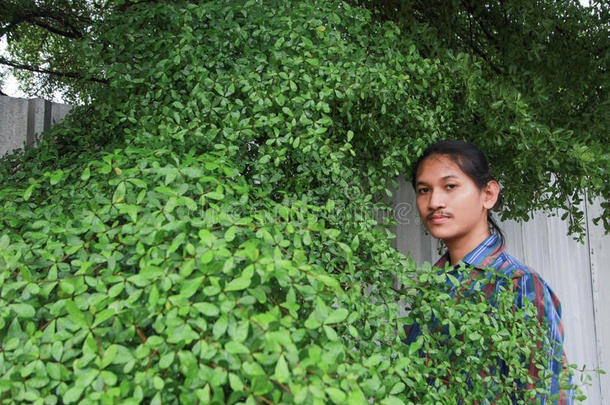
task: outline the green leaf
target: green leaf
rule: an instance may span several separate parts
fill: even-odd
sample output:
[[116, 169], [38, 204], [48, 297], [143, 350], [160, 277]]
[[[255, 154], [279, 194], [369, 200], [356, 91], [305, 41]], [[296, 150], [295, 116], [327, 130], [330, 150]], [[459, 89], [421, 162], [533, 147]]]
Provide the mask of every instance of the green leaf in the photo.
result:
[[186, 298], [189, 298], [196, 293], [199, 289], [204, 279], [204, 277], [198, 277], [193, 279], [189, 279], [182, 287], [180, 293], [180, 295]]
[[206, 404], [210, 402], [210, 385], [206, 384], [203, 389], [199, 389], [196, 391], [197, 397], [202, 403]]
[[200, 302], [202, 303], [197, 303], [193, 304], [193, 307], [203, 314], [210, 317], [214, 317], [218, 315], [220, 312], [219, 308], [215, 305], [211, 303], [205, 302]]
[[167, 341], [170, 343], [184, 343], [189, 344], [190, 342], [199, 338], [199, 335], [187, 324], [183, 324], [173, 329]]
[[331, 327], [324, 325], [323, 328], [326, 335], [330, 341], [335, 341], [339, 340], [339, 338], [335, 330]]
[[32, 183], [24, 192], [23, 195], [23, 199], [27, 202], [30, 198], [33, 191], [35, 187], [39, 187], [40, 186], [36, 183]]
[[339, 283], [336, 279], [325, 274], [319, 274], [319, 273], [314, 275], [315, 278], [320, 281], [327, 286], [330, 287], [334, 289], [338, 289], [340, 287]]
[[226, 285], [224, 290], [228, 292], [233, 291], [237, 291], [246, 289], [250, 284], [251, 282], [251, 277], [246, 277], [242, 276], [233, 280]]
[[63, 401], [68, 404], [78, 401], [82, 394], [84, 387], [82, 387], [74, 386], [66, 391], [66, 392], [63, 396]]
[[393, 396], [389, 396], [389, 397], [384, 398], [381, 402], [382, 405], [404, 405], [404, 402], [400, 399], [397, 397]]
[[420, 339], [415, 340], [417, 341], [412, 342], [409, 346], [409, 355], [413, 355], [422, 347], [422, 343]]
[[203, 243], [209, 247], [211, 247], [213, 242], [215, 238], [212, 233], [208, 230], [206, 229], [201, 229], [198, 234], [201, 241]]
[[175, 356], [175, 352], [171, 351], [170, 351], [161, 356], [161, 357], [159, 361], [159, 367], [162, 369], [166, 369], [173, 363]]
[[226, 331], [228, 326], [228, 320], [226, 315], [223, 315], [218, 319], [214, 325], [213, 330], [213, 335], [215, 339], [219, 339]]
[[176, 191], [169, 187], [165, 186], [158, 186], [154, 188], [154, 190], [162, 194], [168, 195], [171, 196], [177, 196], [177, 195]]
[[186, 206], [189, 210], [194, 211], [198, 209], [198, 207], [197, 203], [190, 198], [188, 197], [183, 196], [181, 197], [180, 198], [180, 202]]
[[74, 323], [84, 328], [90, 328], [86, 320], [85, 315], [76, 305], [73, 301], [69, 300], [65, 300], [65, 308], [68, 313], [69, 319]]
[[55, 185], [59, 183], [63, 177], [64, 173], [63, 170], [59, 169], [58, 168], [50, 177], [50, 183], [51, 185]]
[[229, 376], [228, 374], [231, 389], [235, 392], [239, 392], [244, 390], [244, 385], [242, 381], [239, 376], [233, 373], [229, 373]]
[[377, 366], [383, 359], [383, 357], [379, 354], [375, 354], [365, 360], [364, 365], [369, 368], [371, 368]]
[[239, 342], [231, 341], [225, 345], [225, 349], [227, 353], [234, 354], [249, 354], [250, 352], [248, 348]]
[[390, 394], [394, 395], [398, 394], [402, 392], [406, 389], [406, 385], [404, 383], [400, 382], [398, 382], [391, 388], [390, 393]]
[[313, 312], [307, 319], [304, 324], [306, 328], [314, 330], [319, 328], [322, 324], [317, 318], [316, 320], [316, 317]]
[[91, 172], [89, 167], [86, 167], [83, 171], [81, 175], [81, 179], [82, 181], [86, 181], [89, 180], [90, 176], [91, 176]]
[[326, 393], [333, 402], [338, 403], [343, 403], [346, 399], [346, 394], [341, 390], [337, 388], [329, 387], [328, 386], [325, 390]]
[[105, 351], [102, 357], [102, 361], [100, 367], [102, 369], [106, 368], [109, 365], [114, 361], [118, 352], [118, 346], [113, 344], [108, 347]]
[[283, 383], [284, 382], [288, 382], [290, 378], [290, 373], [284, 356], [282, 353], [278, 359], [276, 363], [274, 376], [276, 380]]
[[94, 328], [109, 319], [115, 314], [115, 310], [112, 308], [108, 308], [96, 314], [94, 322], [92, 326]]
[[108, 296], [111, 298], [113, 298], [117, 296], [123, 291], [125, 284], [124, 282], [119, 282], [111, 287], [108, 291]]
[[247, 375], [251, 377], [258, 376], [265, 376], [265, 372], [261, 366], [257, 363], [252, 361], [247, 361], [242, 364], [243, 369]]
[[252, 384], [252, 392], [258, 395], [264, 395], [270, 392], [274, 387], [273, 385], [267, 376], [259, 376], [254, 377]]
[[347, 317], [349, 315], [349, 311], [347, 309], [343, 308], [340, 308], [333, 310], [329, 315], [324, 322], [326, 324], [331, 324], [343, 322]]
[[112, 203], [115, 204], [120, 202], [123, 201], [125, 196], [126, 190], [125, 182], [121, 181], [119, 184], [115, 190], [115, 191], [112, 198]]
[[56, 380], [60, 380], [61, 378], [61, 370], [59, 364], [54, 362], [49, 362], [47, 363], [46, 364], [46, 369], [48, 374], [52, 379]]
[[155, 390], [160, 391], [164, 388], [165, 384], [163, 378], [162, 380], [159, 376], [155, 376], [154, 378], [153, 376], [153, 388], [154, 386]]
[[60, 362], [63, 354], [63, 344], [57, 341], [52, 344], [51, 351], [53, 358], [58, 362]]
[[225, 233], [225, 240], [228, 242], [230, 242], [234, 240], [236, 235], [237, 227], [235, 226], [231, 226]]
[[33, 318], [36, 312], [33, 306], [23, 303], [19, 303], [21, 304], [12, 304], [11, 307], [17, 314], [18, 317], [23, 318]]

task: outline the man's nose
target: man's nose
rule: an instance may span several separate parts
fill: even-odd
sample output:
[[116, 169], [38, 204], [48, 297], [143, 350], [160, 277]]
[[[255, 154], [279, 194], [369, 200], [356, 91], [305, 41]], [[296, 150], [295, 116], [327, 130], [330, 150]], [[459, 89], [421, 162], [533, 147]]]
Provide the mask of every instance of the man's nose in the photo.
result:
[[444, 208], [446, 205], [445, 197], [444, 193], [443, 193], [438, 190], [431, 190], [430, 193], [430, 197], [428, 203], [429, 208], [433, 210], [438, 210], [436, 209]]

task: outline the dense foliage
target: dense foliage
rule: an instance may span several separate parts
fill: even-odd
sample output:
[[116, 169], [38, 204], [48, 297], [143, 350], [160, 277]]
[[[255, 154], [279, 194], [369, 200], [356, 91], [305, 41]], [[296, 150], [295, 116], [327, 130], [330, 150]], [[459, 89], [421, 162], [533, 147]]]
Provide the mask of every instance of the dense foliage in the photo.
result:
[[[507, 192], [505, 218], [527, 219], [532, 209], [561, 210], [570, 223], [570, 232], [581, 238], [584, 233], [582, 203], [586, 188], [589, 198], [601, 196], [605, 214], [598, 218], [610, 230], [608, 200], [610, 193], [606, 180], [608, 163], [607, 135], [610, 122], [608, 91], [608, 72], [610, 61], [610, 7], [606, 1], [590, 0], [587, 7], [577, 0], [510, 0], [506, 1], [448, 0], [348, 0], [348, 4], [366, 7], [372, 11], [371, 23], [380, 24], [390, 21], [399, 28], [395, 35], [416, 44], [418, 54], [449, 68], [462, 65], [455, 59], [474, 58], [477, 74], [463, 77], [464, 93], [454, 100], [454, 111], [467, 110], [462, 118], [453, 117], [451, 132], [444, 134], [474, 140], [486, 149]], [[132, 76], [131, 70], [147, 67], [144, 48], [131, 48], [126, 43], [154, 28], [137, 24], [117, 31], [117, 19], [143, 9], [148, 1], [118, 0], [93, 1], [37, 0], [0, 0], [0, 37], [8, 41], [7, 53], [0, 55], [0, 65], [13, 67], [25, 91], [32, 95], [48, 97], [58, 91], [69, 101], [90, 101], [99, 87], [108, 87], [116, 75]], [[118, 71], [109, 67], [117, 61], [125, 64], [125, 69]], [[370, 41], [385, 42], [391, 38], [373, 37]]]
[[[0, 391], [3, 399], [18, 403], [176, 403], [329, 403], [451, 403], [498, 397], [500, 402], [537, 394], [522, 391], [527, 379], [524, 359], [545, 354], [533, 349], [546, 340], [527, 308], [512, 310], [511, 290], [499, 294], [494, 304], [473, 295], [458, 302], [444, 280], [448, 275], [422, 268], [392, 249], [387, 224], [377, 224], [374, 211], [388, 194], [395, 176], [404, 173], [431, 140], [460, 136], [482, 145], [498, 162], [497, 170], [505, 182], [507, 205], [517, 217], [533, 207], [570, 204], [572, 195], [549, 201], [547, 180], [578, 182], [594, 195], [609, 195], [601, 165], [609, 159], [599, 140], [547, 150], [539, 146], [565, 141], [561, 131], [538, 121], [516, 89], [490, 79], [481, 59], [450, 51], [432, 59], [419, 52], [432, 41], [376, 19], [370, 11], [341, 2], [174, 1], [127, 3], [116, 12], [108, 11], [95, 33], [103, 44], [80, 49], [90, 67], [98, 66], [108, 84], [90, 88], [92, 103], [80, 107], [43, 139], [37, 149], [6, 157], [0, 167], [0, 289]], [[427, 326], [417, 344], [405, 345], [403, 327], [415, 320]], [[498, 358], [509, 367], [505, 374], [497, 373]]]
[[[610, 121], [610, 100], [608, 96], [610, 63], [610, 3], [600, 0], [582, 1], [568, 0], [546, 1], [516, 0], [505, 1], [423, 0], [385, 0], [379, 1], [353, 0], [375, 10], [377, 19], [393, 21], [408, 35], [418, 38], [418, 45], [424, 55], [444, 59], [444, 52], [464, 52], [480, 60], [485, 77], [495, 82], [499, 92], [518, 90], [512, 94], [528, 107], [526, 114], [543, 126], [532, 132], [514, 128], [507, 137], [496, 137], [505, 130], [487, 115], [487, 106], [472, 112], [473, 127], [464, 127], [463, 137], [470, 137], [472, 133], [487, 133], [491, 135], [488, 152], [496, 166], [510, 166], [522, 156], [528, 163], [519, 166], [518, 173], [508, 171], [504, 183], [511, 195], [516, 191], [527, 194], [534, 207], [564, 208], [571, 225], [570, 232], [581, 232], [582, 211], [572, 209], [581, 201], [584, 187], [593, 195], [603, 195], [605, 212], [601, 219], [606, 229], [610, 229], [608, 212], [609, 186], [606, 180], [609, 156], [607, 144]], [[510, 199], [510, 216], [527, 218], [528, 198]], [[515, 130], [525, 145], [511, 144]], [[503, 109], [504, 105], [498, 100], [493, 106]]]

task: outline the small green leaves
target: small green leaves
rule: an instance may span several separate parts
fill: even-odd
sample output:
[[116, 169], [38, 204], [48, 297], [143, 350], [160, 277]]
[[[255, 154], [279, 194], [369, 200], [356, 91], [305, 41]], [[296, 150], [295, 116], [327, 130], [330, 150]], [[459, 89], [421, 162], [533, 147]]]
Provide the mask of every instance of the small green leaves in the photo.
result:
[[[607, 155], [596, 142], [578, 143], [575, 131], [546, 128], [529, 99], [504, 78], [500, 87], [477, 58], [444, 49], [437, 30], [415, 25], [404, 29], [353, 3], [375, 8], [374, 2], [276, 1], [141, 2], [135, 7], [81, 10], [87, 46], [74, 39], [86, 69], [103, 67], [104, 86], [86, 79], [87, 91], [70, 118], [43, 137], [37, 147], [0, 162], [0, 297], [1, 397], [16, 403], [107, 403], [384, 404], [481, 403], [520, 395], [528, 375], [523, 359], [542, 361], [545, 332], [533, 308], [515, 308], [511, 294], [483, 298], [487, 280], [475, 280], [472, 294], [457, 299], [447, 285], [462, 287], [463, 277], [440, 275], [428, 265], [420, 268], [392, 247], [392, 215], [378, 216], [388, 198], [400, 196], [395, 182], [439, 135], [477, 141], [488, 151], [506, 186], [508, 208], [518, 216], [541, 201], [530, 196], [549, 196], [544, 205], [562, 206], [548, 173], [557, 173], [558, 190], [588, 189], [592, 195], [603, 195]], [[416, 324], [421, 336], [407, 344], [405, 327]], [[603, 128], [603, 123], [584, 121], [588, 136]], [[45, 51], [62, 44], [52, 42], [26, 47]], [[581, 221], [572, 207], [565, 220]], [[529, 173], [534, 186], [523, 183], [523, 169]], [[497, 373], [499, 359], [506, 365], [504, 374]], [[512, 82], [519, 76], [509, 67]]]

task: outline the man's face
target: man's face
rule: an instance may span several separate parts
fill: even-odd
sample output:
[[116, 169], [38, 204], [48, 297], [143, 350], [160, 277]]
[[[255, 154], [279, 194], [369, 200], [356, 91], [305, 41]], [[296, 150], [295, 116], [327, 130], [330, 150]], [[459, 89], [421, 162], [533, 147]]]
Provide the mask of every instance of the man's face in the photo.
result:
[[431, 155], [420, 164], [416, 176], [416, 197], [417, 207], [422, 220], [429, 231], [434, 237], [441, 239], [448, 245], [452, 243], [466, 243], [488, 233], [486, 199], [485, 192], [479, 189], [472, 179], [461, 170], [459, 166], [448, 157], [443, 155]]

